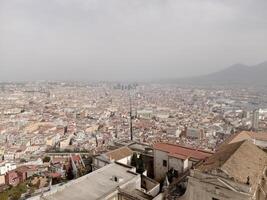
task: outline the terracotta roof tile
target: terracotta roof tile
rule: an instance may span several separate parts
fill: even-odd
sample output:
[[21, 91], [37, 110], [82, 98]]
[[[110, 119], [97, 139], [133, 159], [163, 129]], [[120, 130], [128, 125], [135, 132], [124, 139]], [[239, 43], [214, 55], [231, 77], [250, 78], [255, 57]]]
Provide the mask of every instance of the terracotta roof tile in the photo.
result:
[[108, 152], [104, 154], [104, 155], [108, 157], [108, 159], [117, 161], [118, 160], [119, 160], [132, 155], [133, 153], [133, 152], [130, 148], [126, 147], [121, 147], [121, 148], [111, 151]]
[[214, 153], [206, 151], [182, 146], [173, 144], [163, 143], [157, 143], [154, 145], [154, 149], [166, 152], [168, 152], [170, 156], [182, 158], [191, 158], [201, 160], [206, 158], [212, 155]]

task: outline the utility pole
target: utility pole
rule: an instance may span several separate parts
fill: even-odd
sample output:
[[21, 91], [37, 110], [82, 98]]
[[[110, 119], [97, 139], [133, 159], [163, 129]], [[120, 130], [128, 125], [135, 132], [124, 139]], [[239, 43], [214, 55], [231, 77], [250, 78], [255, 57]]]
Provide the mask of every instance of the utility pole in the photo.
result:
[[130, 137], [132, 142], [133, 140], [133, 133], [132, 120], [132, 106], [131, 95], [130, 97]]

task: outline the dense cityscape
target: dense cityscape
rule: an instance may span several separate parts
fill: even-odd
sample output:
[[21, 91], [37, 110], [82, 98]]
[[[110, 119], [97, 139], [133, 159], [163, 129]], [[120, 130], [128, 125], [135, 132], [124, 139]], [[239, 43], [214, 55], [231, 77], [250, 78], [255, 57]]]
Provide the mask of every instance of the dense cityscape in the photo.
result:
[[[137, 174], [141, 174], [141, 185], [138, 193], [133, 192], [136, 188], [123, 191], [118, 190], [119, 199], [161, 199], [165, 198], [174, 199], [185, 194], [186, 186], [190, 184], [189, 171], [199, 165], [198, 169], [204, 168], [208, 158], [217, 159], [216, 154], [227, 145], [235, 141], [249, 140], [252, 150], [257, 144], [261, 149], [253, 149], [264, 156], [260, 158], [262, 162], [250, 167], [261, 166], [266, 166], [266, 155], [263, 151], [267, 146], [267, 95], [262, 90], [233, 88], [217, 88], [181, 86], [170, 84], [113, 83], [103, 82], [88, 83], [68, 82], [27, 82], [25, 83], [1, 83], [0, 99], [1, 122], [0, 127], [0, 170], [1, 199], [18, 199], [23, 198], [43, 199], [66, 199], [65, 194], [60, 194], [60, 188], [67, 184], [78, 184], [73, 181], [85, 177], [97, 179], [97, 175], [92, 172], [110, 167], [109, 174], [115, 168], [130, 168], [135, 169]], [[247, 197], [266, 194], [256, 188], [248, 191]], [[109, 199], [103, 191], [95, 194], [98, 199]], [[246, 181], [253, 180], [257, 184], [259, 177], [248, 176], [245, 172]], [[123, 175], [116, 177], [116, 170], [123, 171], [123, 169], [115, 169], [114, 175], [115, 179], [124, 179]], [[232, 184], [240, 184], [241, 180], [231, 178]], [[167, 152], [167, 160], [157, 151]], [[237, 162], [235, 168], [244, 164]], [[239, 199], [244, 199], [240, 193]], [[143, 182], [148, 182], [149, 187]], [[260, 187], [266, 187], [265, 183]], [[93, 188], [88, 190], [95, 192]], [[61, 195], [61, 198], [54, 196]]]
[[0, 0], [0, 200], [267, 200], [267, 34], [267, 0]]

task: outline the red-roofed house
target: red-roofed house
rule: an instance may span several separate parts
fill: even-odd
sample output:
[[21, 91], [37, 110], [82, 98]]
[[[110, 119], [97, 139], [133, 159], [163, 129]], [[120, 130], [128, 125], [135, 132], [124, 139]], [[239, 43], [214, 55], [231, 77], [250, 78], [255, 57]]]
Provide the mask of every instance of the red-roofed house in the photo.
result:
[[155, 178], [158, 182], [159, 181], [163, 180], [165, 178], [166, 174], [170, 169], [175, 169], [178, 173], [178, 174], [182, 173], [189, 168], [195, 163], [208, 157], [212, 155], [212, 152], [186, 147], [184, 147], [179, 145], [164, 143], [158, 143], [154, 145], [154, 172]]

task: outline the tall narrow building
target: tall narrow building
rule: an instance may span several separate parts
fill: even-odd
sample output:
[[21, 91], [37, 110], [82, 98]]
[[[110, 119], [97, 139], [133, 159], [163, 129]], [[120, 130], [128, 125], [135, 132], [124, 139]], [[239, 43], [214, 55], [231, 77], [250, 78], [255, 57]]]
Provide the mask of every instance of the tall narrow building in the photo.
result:
[[254, 131], [258, 131], [259, 127], [259, 111], [260, 110], [256, 109], [253, 111], [252, 120], [252, 130]]

